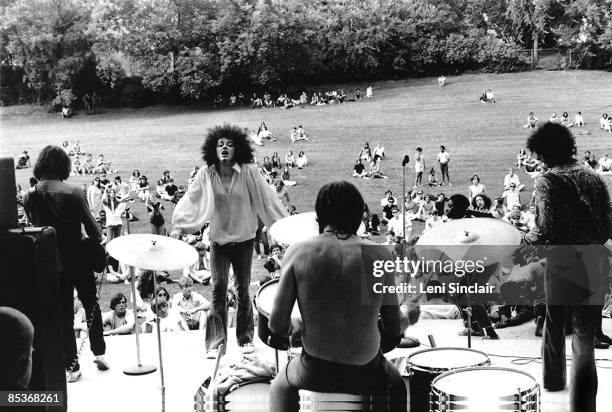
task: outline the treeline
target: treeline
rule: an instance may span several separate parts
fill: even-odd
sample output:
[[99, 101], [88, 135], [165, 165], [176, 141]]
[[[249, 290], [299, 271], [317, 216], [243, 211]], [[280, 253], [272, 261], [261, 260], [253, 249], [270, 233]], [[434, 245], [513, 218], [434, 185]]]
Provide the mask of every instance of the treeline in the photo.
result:
[[612, 69], [612, 13], [609, 0], [550, 1], [512, 0], [223, 0], [0, 0], [0, 100], [4, 105], [30, 102], [48, 103], [51, 108], [78, 104], [83, 95], [96, 91], [106, 104], [137, 107], [156, 102], [208, 101], [220, 93], [264, 91], [295, 91], [307, 84], [396, 78], [477, 70], [488, 72], [517, 71], [529, 67], [529, 55], [519, 50], [529, 48], [553, 47], [572, 53], [572, 64], [577, 67]]

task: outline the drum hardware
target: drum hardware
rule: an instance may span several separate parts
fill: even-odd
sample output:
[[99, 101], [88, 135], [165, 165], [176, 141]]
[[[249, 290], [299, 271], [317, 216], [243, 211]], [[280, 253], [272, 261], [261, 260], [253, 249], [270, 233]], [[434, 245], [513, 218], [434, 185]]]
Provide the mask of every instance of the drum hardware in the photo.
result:
[[[118, 261], [130, 266], [132, 295], [134, 306], [134, 316], [136, 316], [136, 294], [134, 268], [165, 271], [182, 269], [191, 265], [198, 260], [198, 253], [193, 247], [184, 242], [169, 237], [150, 234], [131, 234], [117, 237], [107, 244], [107, 253]], [[157, 369], [153, 366], [141, 364], [140, 353], [139, 327], [135, 328], [137, 352], [137, 365], [124, 369], [124, 373], [130, 375], [141, 375], [151, 373]], [[162, 402], [162, 411], [165, 410], [165, 388], [159, 317], [156, 316], [158, 351], [161, 384]], [[153, 276], [154, 291], [157, 290], [157, 283], [156, 276]]]

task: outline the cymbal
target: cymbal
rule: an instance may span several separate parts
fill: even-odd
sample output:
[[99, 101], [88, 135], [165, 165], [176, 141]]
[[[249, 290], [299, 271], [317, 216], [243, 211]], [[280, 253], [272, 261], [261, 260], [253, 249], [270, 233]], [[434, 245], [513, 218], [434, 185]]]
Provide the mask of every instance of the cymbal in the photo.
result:
[[512, 254], [521, 241], [520, 231], [510, 224], [498, 219], [488, 218], [468, 218], [452, 220], [434, 227], [425, 232], [417, 241], [415, 249], [418, 255], [427, 259], [436, 259], [447, 258], [454, 261], [464, 259], [484, 259], [487, 264], [498, 263]]
[[178, 270], [190, 266], [198, 261], [198, 253], [195, 248], [184, 242], [170, 237], [150, 234], [132, 234], [117, 237], [107, 244], [107, 252], [113, 257], [120, 262], [140, 269], [159, 270]]
[[277, 242], [286, 245], [291, 245], [315, 236], [319, 235], [319, 229], [315, 212], [307, 212], [286, 217], [275, 222], [270, 228], [270, 236]]

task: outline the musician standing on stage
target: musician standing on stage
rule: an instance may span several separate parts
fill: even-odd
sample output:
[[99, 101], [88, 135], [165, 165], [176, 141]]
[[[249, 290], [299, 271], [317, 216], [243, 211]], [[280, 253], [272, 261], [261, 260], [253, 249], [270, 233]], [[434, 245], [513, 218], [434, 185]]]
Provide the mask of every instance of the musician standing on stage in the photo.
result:
[[575, 161], [576, 148], [575, 140], [568, 128], [559, 124], [547, 123], [532, 133], [527, 142], [527, 147], [548, 171], [537, 178], [535, 186], [535, 218], [536, 230], [525, 239], [536, 244], [547, 245], [546, 290], [547, 305], [542, 350], [544, 388], [553, 391], [563, 390], [566, 385], [565, 327], [566, 311], [571, 311], [573, 333], [570, 381], [570, 411], [575, 412], [592, 412], [596, 410], [597, 376], [594, 354], [594, 343], [596, 331], [601, 320], [601, 306], [597, 304], [585, 305], [580, 297], [583, 288], [574, 285], [588, 285], [592, 292], [601, 293], [601, 278], [609, 269], [606, 256], [601, 247], [610, 237], [610, 197], [605, 183], [597, 173]]
[[[391, 254], [385, 247], [356, 236], [364, 209], [364, 201], [356, 187], [346, 181], [328, 183], [320, 189], [315, 205], [320, 235], [289, 247], [284, 257], [279, 287], [269, 321], [270, 330], [277, 335], [288, 336], [300, 328], [299, 323], [290, 319], [294, 302], [298, 301], [302, 319], [301, 336], [303, 347], [301, 356], [293, 358], [274, 380], [271, 389], [271, 411], [288, 412], [299, 410], [298, 389], [322, 392], [335, 392], [374, 395], [378, 401], [376, 410], [406, 411], [406, 390], [401, 376], [395, 367], [385, 359], [381, 351], [381, 337], [377, 323], [380, 315], [386, 335], [397, 337], [398, 344], [403, 328], [400, 330], [400, 312], [396, 294], [383, 295], [373, 293], [370, 282], [374, 279], [372, 271], [374, 261], [394, 260]], [[394, 284], [394, 273], [386, 273], [378, 280], [385, 285]]]
[[178, 203], [173, 214], [173, 237], [178, 237], [185, 233], [193, 233], [200, 230], [210, 220], [211, 264], [213, 287], [213, 304], [207, 319], [206, 336], [207, 357], [214, 358], [219, 345], [227, 342], [227, 294], [230, 263], [234, 271], [234, 281], [238, 297], [237, 322], [236, 334], [238, 343], [243, 353], [254, 352], [253, 339], [254, 329], [252, 305], [249, 289], [255, 235], [258, 227], [258, 214], [268, 227], [277, 220], [288, 214], [274, 192], [253, 164], [253, 152], [245, 132], [237, 126], [225, 124], [209, 130], [202, 148], [203, 158], [206, 165], [199, 170], [188, 190]]

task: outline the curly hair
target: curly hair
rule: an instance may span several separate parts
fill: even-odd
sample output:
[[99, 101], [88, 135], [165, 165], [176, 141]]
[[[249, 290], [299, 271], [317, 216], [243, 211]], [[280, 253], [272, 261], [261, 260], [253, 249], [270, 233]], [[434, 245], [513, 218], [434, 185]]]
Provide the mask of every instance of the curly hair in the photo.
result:
[[550, 167], [554, 166], [571, 164], [575, 161], [573, 157], [577, 152], [575, 139], [569, 129], [563, 125], [551, 122], [547, 122], [534, 131], [527, 140], [527, 148], [533, 153], [537, 154], [542, 161]]
[[492, 204], [492, 200], [486, 195], [481, 193], [481, 194], [476, 195], [472, 200], [471, 205], [473, 209], [478, 209], [477, 203], [476, 200], [478, 197], [482, 198], [484, 202], [484, 207], [488, 210], [491, 208]]
[[338, 233], [345, 234], [356, 234], [359, 227], [364, 210], [364, 201], [362, 196], [358, 189], [352, 184], [346, 181], [337, 181], [326, 184], [319, 190], [315, 205], [315, 209], [318, 221], [319, 229], [319, 233], [323, 233], [326, 226], [332, 226]]
[[71, 169], [71, 162], [69, 157], [63, 149], [57, 146], [49, 145], [43, 148], [37, 159], [33, 172], [34, 176], [39, 180], [45, 177], [58, 179], [62, 181], [67, 179], [69, 177]]
[[123, 293], [119, 292], [114, 295], [113, 296], [110, 301], [110, 305], [109, 306], [111, 310], [114, 310], [117, 304], [118, 304], [123, 300], [125, 300], [127, 303], [127, 299], [126, 297]]
[[231, 139], [234, 144], [235, 152], [233, 160], [239, 165], [252, 163], [253, 159], [253, 149], [250, 145], [246, 131], [237, 126], [226, 123], [220, 126], [216, 126], [208, 130], [205, 141], [202, 147], [202, 153], [204, 162], [209, 166], [218, 165], [219, 161], [216, 150], [219, 139], [224, 138]]

